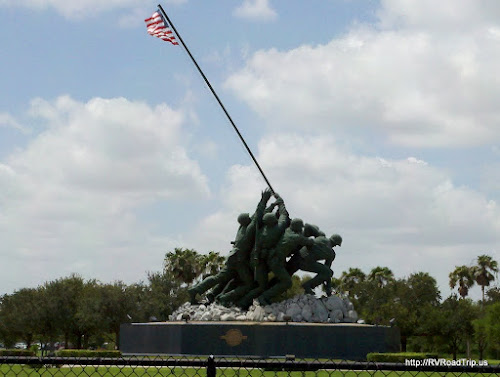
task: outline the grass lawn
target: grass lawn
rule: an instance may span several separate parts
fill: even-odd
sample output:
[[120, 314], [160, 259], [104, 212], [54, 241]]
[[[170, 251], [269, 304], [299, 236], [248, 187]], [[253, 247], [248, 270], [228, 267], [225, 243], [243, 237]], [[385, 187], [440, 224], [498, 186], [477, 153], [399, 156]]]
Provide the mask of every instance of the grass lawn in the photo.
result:
[[[131, 377], [154, 376], [205, 377], [207, 371], [203, 368], [199, 369], [189, 368], [147, 367], [126, 367], [122, 368], [116, 367], [74, 367], [64, 366], [60, 368], [52, 367], [43, 367], [38, 369], [23, 365], [8, 365], [4, 364], [0, 366], [0, 376], [5, 377], [109, 377]], [[266, 371], [259, 369], [229, 369], [219, 368], [217, 371], [217, 377], [271, 377], [275, 376], [284, 377], [414, 377], [418, 376], [425, 377], [457, 377], [457, 373], [428, 372], [378, 371], [330, 371], [320, 370], [316, 372], [308, 372]], [[472, 374], [472, 376], [493, 376], [494, 374], [478, 374]], [[465, 373], [460, 376], [467, 376]]]

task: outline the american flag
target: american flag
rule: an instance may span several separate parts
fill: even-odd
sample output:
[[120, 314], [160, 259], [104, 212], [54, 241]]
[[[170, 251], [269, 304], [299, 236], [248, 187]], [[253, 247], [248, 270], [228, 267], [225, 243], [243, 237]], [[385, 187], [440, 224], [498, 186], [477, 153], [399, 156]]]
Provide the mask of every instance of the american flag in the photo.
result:
[[172, 31], [168, 25], [166, 21], [160, 13], [160, 12], [156, 11], [150, 18], [145, 19], [148, 34], [159, 38], [163, 40], [171, 43], [174, 45], [179, 45]]

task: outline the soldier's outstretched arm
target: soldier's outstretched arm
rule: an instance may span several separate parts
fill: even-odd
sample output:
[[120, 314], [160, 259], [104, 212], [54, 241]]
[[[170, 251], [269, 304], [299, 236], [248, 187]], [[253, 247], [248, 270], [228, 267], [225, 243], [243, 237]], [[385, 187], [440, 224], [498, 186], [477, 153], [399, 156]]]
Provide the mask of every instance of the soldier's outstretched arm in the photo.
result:
[[279, 194], [275, 193], [274, 195], [276, 199], [276, 203], [278, 204], [279, 217], [278, 222], [278, 226], [284, 231], [289, 224], [289, 214], [286, 208], [283, 200]]
[[250, 224], [247, 227], [246, 233], [248, 234], [251, 232], [255, 231], [256, 227], [256, 224], [261, 222], [265, 211], [265, 206], [267, 202], [272, 195], [271, 191], [268, 188], [262, 192], [261, 199], [258, 204], [255, 213], [252, 215]]
[[269, 188], [267, 188], [262, 192], [261, 197], [261, 199], [258, 204], [257, 207], [256, 212], [257, 214], [260, 210], [261, 211], [263, 215], [263, 213], [266, 205], [272, 195], [272, 193]]
[[273, 211], [276, 206], [278, 206], [278, 204], [276, 201], [274, 202], [265, 209], [264, 213], [269, 213]]

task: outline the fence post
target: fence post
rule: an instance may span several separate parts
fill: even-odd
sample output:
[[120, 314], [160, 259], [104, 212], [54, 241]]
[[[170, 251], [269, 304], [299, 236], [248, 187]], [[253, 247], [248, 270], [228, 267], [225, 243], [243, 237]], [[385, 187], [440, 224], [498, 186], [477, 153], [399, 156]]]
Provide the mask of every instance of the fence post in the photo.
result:
[[215, 356], [211, 355], [208, 357], [207, 368], [207, 377], [216, 377], [216, 370], [214, 357]]

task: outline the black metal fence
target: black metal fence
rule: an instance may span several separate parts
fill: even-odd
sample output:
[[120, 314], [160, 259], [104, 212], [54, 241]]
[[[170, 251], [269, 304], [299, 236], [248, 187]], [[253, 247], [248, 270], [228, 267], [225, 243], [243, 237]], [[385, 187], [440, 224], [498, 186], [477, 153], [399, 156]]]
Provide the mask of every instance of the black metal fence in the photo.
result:
[[456, 361], [442, 359], [434, 360], [430, 359], [417, 361], [408, 360], [404, 363], [389, 363], [357, 362], [326, 360], [295, 360], [291, 357], [287, 359], [216, 358], [211, 357], [197, 358], [173, 357], [131, 357], [109, 358], [35, 357], [0, 356], [0, 376], [13, 377], [29, 377], [33, 376], [48, 377], [68, 376], [75, 377], [126, 377], [159, 376], [184, 377], [270, 377], [274, 376], [311, 377], [334, 377], [338, 376], [353, 377], [408, 377], [412, 376], [421, 377], [457, 377], [468, 376], [481, 377], [500, 376], [500, 365], [487, 365], [483, 362], [463, 359]]

